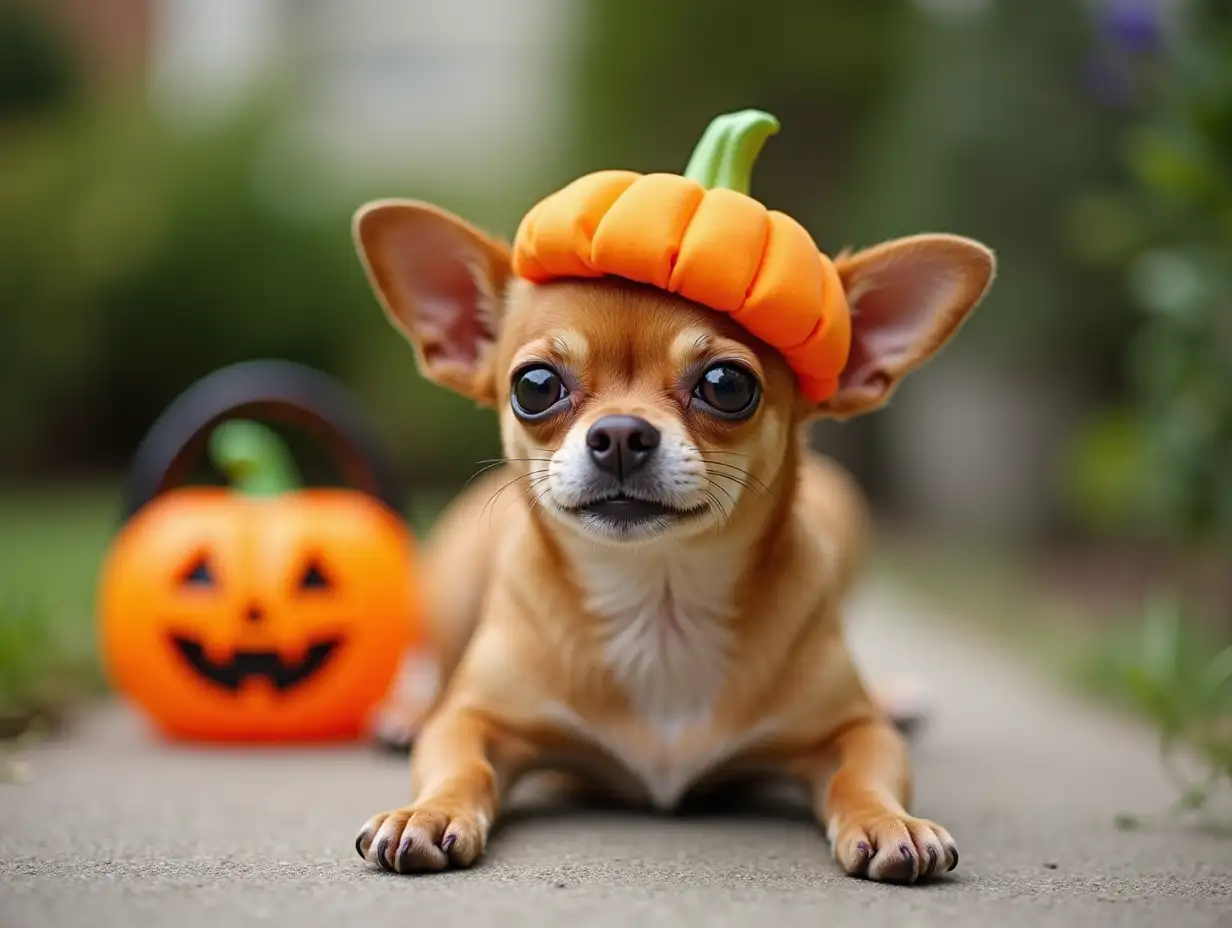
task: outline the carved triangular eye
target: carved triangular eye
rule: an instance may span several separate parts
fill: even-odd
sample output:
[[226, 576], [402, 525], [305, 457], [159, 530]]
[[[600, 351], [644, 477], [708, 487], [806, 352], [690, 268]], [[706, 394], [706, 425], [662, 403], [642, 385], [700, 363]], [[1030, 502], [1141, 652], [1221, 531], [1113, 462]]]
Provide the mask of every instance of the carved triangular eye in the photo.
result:
[[205, 556], [201, 555], [191, 563], [182, 576], [181, 583], [186, 586], [212, 588], [215, 584], [214, 575]]
[[317, 561], [313, 560], [309, 562], [299, 583], [300, 589], [309, 590], [309, 589], [318, 590], [328, 589], [332, 585]]

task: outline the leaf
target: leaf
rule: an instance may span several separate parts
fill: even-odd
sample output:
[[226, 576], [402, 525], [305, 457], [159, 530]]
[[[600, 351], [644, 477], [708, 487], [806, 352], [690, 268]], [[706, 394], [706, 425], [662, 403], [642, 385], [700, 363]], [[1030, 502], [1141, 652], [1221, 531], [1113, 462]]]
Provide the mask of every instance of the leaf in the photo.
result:
[[1116, 827], [1123, 830], [1135, 830], [1140, 827], [1141, 821], [1138, 817], [1127, 813], [1118, 813], [1115, 817], [1114, 822]]
[[1202, 672], [1203, 687], [1213, 700], [1217, 700], [1232, 681], [1232, 644], [1214, 657]]
[[1174, 598], [1156, 595], [1148, 602], [1141, 654], [1142, 665], [1151, 681], [1157, 685], [1173, 682], [1176, 676], [1181, 636], [1179, 609]]
[[1206, 804], [1210, 797], [1210, 792], [1206, 787], [1200, 786], [1195, 786], [1185, 791], [1177, 802], [1178, 808], [1188, 811], [1195, 811], [1199, 810]]
[[1198, 313], [1206, 293], [1205, 278], [1189, 258], [1175, 251], [1159, 249], [1146, 253], [1133, 262], [1130, 269], [1130, 284], [1141, 303], [1149, 310], [1160, 315], [1179, 318], [1192, 317]]

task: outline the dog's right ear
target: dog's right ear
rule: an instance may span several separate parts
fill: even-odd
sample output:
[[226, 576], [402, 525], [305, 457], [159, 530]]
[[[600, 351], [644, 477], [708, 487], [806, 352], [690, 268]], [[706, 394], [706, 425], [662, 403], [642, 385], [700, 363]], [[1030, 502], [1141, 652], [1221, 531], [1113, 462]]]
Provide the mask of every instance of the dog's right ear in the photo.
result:
[[353, 217], [353, 236], [366, 273], [389, 319], [411, 341], [423, 376], [486, 405], [495, 403], [493, 358], [505, 289], [511, 273], [509, 248], [449, 212], [432, 205], [410, 200], [378, 200], [362, 206]]

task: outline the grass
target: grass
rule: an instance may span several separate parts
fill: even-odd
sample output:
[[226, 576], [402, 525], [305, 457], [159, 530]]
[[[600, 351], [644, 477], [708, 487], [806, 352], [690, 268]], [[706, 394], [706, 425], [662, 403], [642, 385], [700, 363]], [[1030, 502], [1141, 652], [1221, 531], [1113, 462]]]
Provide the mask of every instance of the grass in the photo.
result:
[[118, 518], [118, 492], [109, 485], [0, 491], [0, 634], [0, 736], [15, 734], [33, 719], [55, 724], [69, 705], [103, 687], [94, 644], [93, 607], [94, 587], [99, 567]]
[[[1161, 761], [1177, 789], [1177, 798], [1171, 807], [1162, 811], [1164, 818], [1203, 810], [1216, 792], [1232, 784], [1232, 644], [1223, 645], [1202, 630], [1176, 598], [1160, 595], [1145, 603], [1141, 620], [1119, 635], [1110, 638], [1088, 661], [1088, 678], [1100, 691], [1150, 720], [1158, 730]], [[1180, 747], [1191, 748], [1201, 760], [1202, 772], [1197, 779], [1182, 770], [1174, 760]], [[1119, 820], [1122, 827], [1136, 827], [1148, 819], [1136, 814], [1124, 814]]]

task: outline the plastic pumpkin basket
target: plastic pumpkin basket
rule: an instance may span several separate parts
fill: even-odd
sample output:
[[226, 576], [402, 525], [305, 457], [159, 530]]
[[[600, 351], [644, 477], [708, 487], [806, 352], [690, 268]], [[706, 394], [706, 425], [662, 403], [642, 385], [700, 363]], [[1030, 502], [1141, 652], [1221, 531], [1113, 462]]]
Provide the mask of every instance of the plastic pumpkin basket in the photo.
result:
[[[393, 683], [404, 654], [421, 643], [412, 535], [402, 516], [405, 502], [370, 428], [353, 398], [321, 372], [283, 361], [253, 361], [217, 370], [192, 386], [166, 409], [142, 442], [132, 463], [125, 503], [125, 520], [108, 551], [98, 590], [99, 635], [104, 664], [114, 686], [169, 738], [201, 741], [262, 742], [349, 740], [361, 735], [368, 715]], [[330, 449], [347, 480], [343, 487], [300, 486], [294, 460], [276, 433], [255, 419], [301, 427]], [[207, 451], [230, 485], [182, 485], [186, 476]]]

